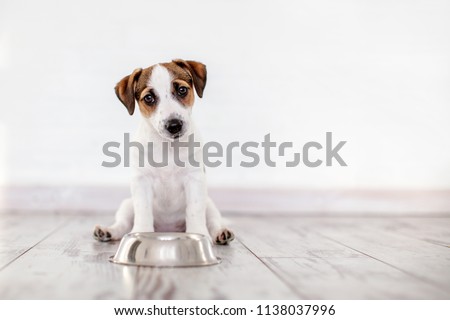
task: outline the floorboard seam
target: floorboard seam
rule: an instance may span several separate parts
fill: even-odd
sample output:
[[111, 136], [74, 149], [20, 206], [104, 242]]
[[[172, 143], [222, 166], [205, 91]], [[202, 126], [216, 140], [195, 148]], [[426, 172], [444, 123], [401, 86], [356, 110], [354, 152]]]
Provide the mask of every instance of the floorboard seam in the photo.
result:
[[[424, 242], [435, 245], [450, 248], [450, 245], [446, 243], [441, 242], [430, 239], [425, 239], [413, 236], [413, 235], [406, 233], [403, 231], [395, 231], [382, 228], [381, 231], [392, 235], [399, 236], [399, 235], [406, 238], [416, 240], [414, 241], [419, 241]], [[371, 225], [367, 226], [372, 230], [376, 231], [380, 231], [380, 228], [376, 226], [369, 226]], [[394, 218], [393, 221], [401, 222], [401, 219]]]
[[412, 273], [396, 266], [368, 254], [364, 252], [349, 246], [339, 241], [329, 237], [322, 234], [319, 234], [323, 237], [348, 248], [364, 255], [379, 262], [389, 266], [414, 278], [430, 285], [434, 286], [438, 289], [448, 294], [449, 292], [447, 288], [443, 287], [441, 287], [439, 283], [437, 283], [432, 280], [425, 278], [421, 277], [414, 273]]
[[[60, 224], [53, 230], [49, 233], [46, 235], [40, 240], [30, 247], [13, 259], [0, 268], [0, 272], [4, 270], [13, 263], [19, 259], [34, 248], [47, 239], [58, 231], [67, 221], [64, 221], [64, 222]], [[69, 219], [68, 219], [69, 221], [71, 220]]]
[[266, 264], [264, 260], [263, 260], [254, 253], [249, 247], [244, 244], [241, 240], [237, 239], [242, 245], [244, 247], [254, 256], [273, 274], [284, 284], [295, 294], [298, 296], [298, 299], [306, 299], [300, 295], [296, 288], [286, 281], [268, 265]]
[[439, 246], [447, 248], [450, 248], [450, 245], [449, 245], [445, 243], [429, 239], [420, 239], [422, 240], [428, 243], [429, 243]]

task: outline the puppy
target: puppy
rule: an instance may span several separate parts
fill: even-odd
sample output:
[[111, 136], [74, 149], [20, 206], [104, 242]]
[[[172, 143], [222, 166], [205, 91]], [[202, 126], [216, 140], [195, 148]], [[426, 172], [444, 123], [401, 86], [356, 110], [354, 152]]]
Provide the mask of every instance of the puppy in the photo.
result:
[[[120, 81], [115, 88], [116, 95], [125, 106], [131, 116], [134, 112], [136, 101], [142, 117], [133, 141], [143, 145], [143, 150], [137, 147], [131, 148], [130, 166], [132, 170], [131, 187], [131, 198], [124, 200], [117, 211], [114, 224], [108, 227], [96, 226], [94, 230], [94, 237], [100, 241], [120, 240], [127, 232], [180, 232], [197, 233], [207, 235], [216, 244], [225, 245], [234, 239], [234, 234], [223, 225], [221, 215], [214, 203], [208, 196], [201, 148], [196, 148], [193, 153], [185, 148], [179, 148], [175, 159], [175, 151], [172, 142], [186, 142], [191, 135], [195, 142], [200, 142], [191, 115], [196, 93], [201, 99], [205, 88], [207, 76], [206, 65], [196, 61], [174, 60], [172, 62], [157, 64], [145, 69], [137, 69]], [[150, 166], [149, 161], [149, 154], [154, 162], [164, 159], [164, 151], [168, 154], [166, 166]], [[197, 164], [188, 158], [195, 158]], [[180, 166], [180, 159], [184, 166]]]

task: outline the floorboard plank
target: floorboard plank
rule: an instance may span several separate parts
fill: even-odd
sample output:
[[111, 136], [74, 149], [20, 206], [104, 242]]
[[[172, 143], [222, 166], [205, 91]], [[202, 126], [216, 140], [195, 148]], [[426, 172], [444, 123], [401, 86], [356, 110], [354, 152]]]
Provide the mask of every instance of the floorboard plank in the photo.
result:
[[98, 223], [107, 223], [111, 218], [103, 216], [79, 216], [46, 239], [0, 273], [0, 298], [5, 299], [173, 299], [247, 299], [258, 297], [264, 299], [290, 299], [297, 298], [296, 294], [256, 257], [237, 241], [226, 247], [216, 247], [217, 253], [223, 260], [221, 264], [209, 267], [172, 269], [140, 268], [118, 265], [108, 262], [108, 257], [114, 254], [118, 243], [100, 243], [93, 240], [91, 234], [93, 226]]
[[450, 248], [450, 218], [397, 218], [393, 219], [379, 219], [378, 224], [382, 226], [382, 229], [393, 233], [405, 235], [410, 237], [428, 242], [434, 244]]
[[38, 218], [33, 212], [25, 213], [16, 213], [4, 213], [0, 214], [0, 270], [1, 270], [49, 235], [68, 218], [54, 213], [49, 213], [39, 214]]
[[245, 216], [243, 217], [233, 217], [232, 224], [232, 228], [236, 233], [237, 237], [253, 252], [259, 257], [270, 257], [272, 258], [279, 257], [283, 258], [288, 257], [352, 257], [361, 256], [361, 254], [344, 246], [338, 244], [313, 232], [308, 229], [308, 218], [277, 217], [260, 217], [258, 218]]
[[14, 263], [0, 273], [0, 298], [5, 299], [97, 299], [127, 298], [125, 289], [127, 280], [123, 275], [123, 271], [112, 268], [107, 260], [115, 251], [117, 243], [98, 243], [92, 239], [92, 229], [95, 223], [107, 222], [105, 218], [82, 216], [71, 220], [56, 232], [29, 251]]
[[161, 269], [139, 268], [135, 281], [134, 298], [139, 299], [251, 299], [257, 297], [264, 299], [295, 299], [299, 297], [259, 260], [246, 249], [240, 242], [236, 241], [231, 246], [223, 247], [216, 247], [217, 254], [222, 258], [222, 262], [218, 266], [199, 268]]
[[[356, 219], [342, 218], [338, 219], [326, 218], [317, 219], [311, 220], [309, 228], [335, 242], [346, 246], [368, 256], [383, 262], [420, 280], [425, 281], [450, 294], [450, 251], [447, 247], [439, 246], [398, 233], [384, 230], [379, 224], [379, 219]], [[416, 221], [419, 225], [420, 220]]]
[[368, 257], [342, 258], [313, 258], [264, 258], [265, 263], [269, 266], [296, 290], [299, 295], [306, 299], [448, 299], [450, 295], [429, 284], [421, 282], [406, 274]]
[[[311, 218], [274, 217], [255, 219], [251, 217], [242, 217], [234, 220], [238, 238], [253, 252], [264, 259], [262, 260], [303, 298], [312, 299], [401, 299], [424, 299], [428, 297], [440, 298], [448, 296], [442, 290], [424, 281], [418, 279], [350, 248], [320, 235], [317, 231], [321, 229], [321, 219]], [[339, 219], [330, 219], [337, 222], [334, 225], [335, 230], [339, 230]], [[358, 220], [362, 224], [367, 220]], [[342, 220], [346, 223], [351, 223], [346, 220]]]

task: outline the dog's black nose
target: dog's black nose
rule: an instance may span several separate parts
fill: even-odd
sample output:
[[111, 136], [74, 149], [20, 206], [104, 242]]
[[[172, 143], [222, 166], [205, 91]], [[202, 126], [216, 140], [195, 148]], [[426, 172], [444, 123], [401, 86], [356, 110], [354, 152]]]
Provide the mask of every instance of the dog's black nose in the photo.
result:
[[177, 134], [181, 131], [183, 126], [183, 122], [181, 120], [177, 119], [171, 119], [166, 122], [165, 127], [168, 132], [175, 136]]

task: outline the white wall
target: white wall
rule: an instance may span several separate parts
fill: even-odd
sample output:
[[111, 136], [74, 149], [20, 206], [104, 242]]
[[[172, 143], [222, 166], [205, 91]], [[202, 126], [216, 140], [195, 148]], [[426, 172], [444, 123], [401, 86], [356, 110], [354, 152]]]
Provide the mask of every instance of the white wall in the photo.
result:
[[195, 117], [205, 139], [223, 142], [253, 140], [260, 141], [267, 132], [277, 141], [293, 141], [297, 147], [310, 140], [325, 141], [325, 132], [332, 131], [336, 140], [348, 140], [341, 154], [349, 167], [289, 168], [220, 168], [208, 170], [210, 183], [216, 186], [331, 188], [431, 188], [450, 188], [450, 2], [446, 1], [104, 1], [9, 1], [1, 0], [0, 8], [0, 184], [69, 185], [126, 185], [128, 178], [128, 168], [102, 169], [102, 146], [106, 141], [121, 140], [123, 133], [132, 131], [139, 117], [129, 117], [113, 92], [114, 83], [134, 69], [175, 58], [196, 59], [208, 65], [209, 77], [204, 99], [195, 106]]

